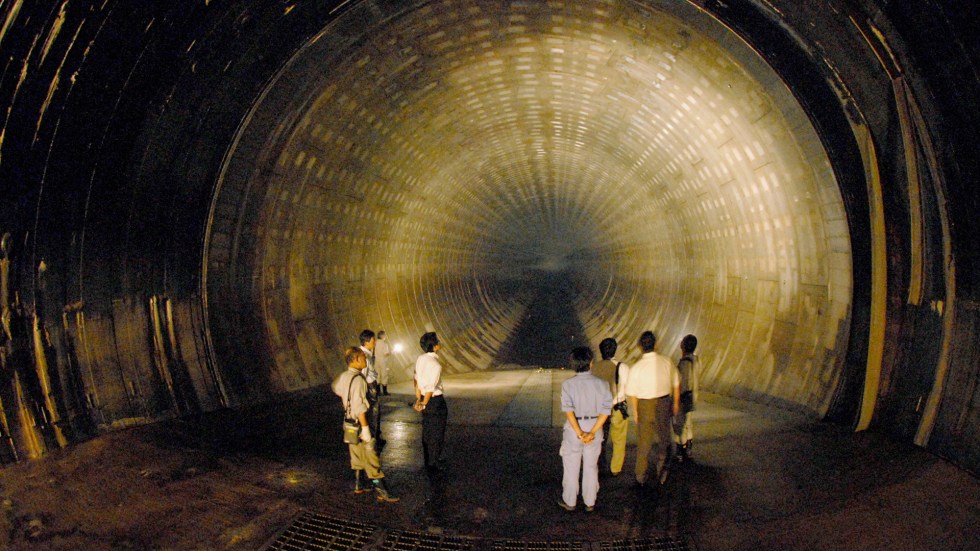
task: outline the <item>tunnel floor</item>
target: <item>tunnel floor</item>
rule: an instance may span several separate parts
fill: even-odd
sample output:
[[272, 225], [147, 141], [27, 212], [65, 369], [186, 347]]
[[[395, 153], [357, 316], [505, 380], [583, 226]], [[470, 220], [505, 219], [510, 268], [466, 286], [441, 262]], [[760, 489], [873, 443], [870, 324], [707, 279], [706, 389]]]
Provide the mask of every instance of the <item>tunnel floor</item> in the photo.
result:
[[381, 459], [393, 490], [403, 499], [397, 504], [379, 504], [370, 494], [354, 495], [346, 448], [339, 441], [340, 416], [336, 398], [318, 389], [253, 411], [221, 412], [190, 421], [170, 422], [115, 432], [45, 457], [0, 469], [0, 549], [22, 550], [113, 549], [262, 549], [304, 511], [360, 522], [392, 531], [409, 530], [449, 537], [518, 541], [618, 542], [668, 536], [684, 539], [700, 550], [755, 549], [976, 549], [980, 540], [980, 480], [920, 449], [871, 433], [859, 433], [715, 395], [705, 395], [696, 416], [694, 461], [676, 464], [665, 486], [637, 492], [630, 477], [636, 452], [632, 430], [623, 476], [603, 476], [595, 513], [567, 512], [557, 506], [560, 484], [560, 385], [569, 371], [536, 369], [462, 375], [445, 381], [450, 415], [447, 470], [431, 478], [421, 469], [420, 427], [407, 382], [392, 386], [395, 392], [384, 405], [384, 433], [388, 443]]
[[560, 272], [539, 272], [528, 281], [535, 287], [534, 294], [521, 321], [501, 347], [495, 359], [495, 365], [507, 365], [549, 367], [563, 367], [566, 358], [554, 355], [554, 350], [570, 350], [576, 346], [587, 346], [589, 342], [571, 298], [576, 296], [572, 275]]

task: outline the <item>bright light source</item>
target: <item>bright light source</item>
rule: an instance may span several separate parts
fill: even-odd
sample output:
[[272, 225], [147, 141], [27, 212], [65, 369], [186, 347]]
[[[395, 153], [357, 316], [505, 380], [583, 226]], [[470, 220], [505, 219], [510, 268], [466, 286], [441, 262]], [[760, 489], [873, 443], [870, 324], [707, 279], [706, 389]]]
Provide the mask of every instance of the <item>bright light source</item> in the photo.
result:
[[395, 343], [393, 347], [393, 351], [394, 353], [398, 353], [402, 352], [403, 348], [402, 344], [400, 343]]

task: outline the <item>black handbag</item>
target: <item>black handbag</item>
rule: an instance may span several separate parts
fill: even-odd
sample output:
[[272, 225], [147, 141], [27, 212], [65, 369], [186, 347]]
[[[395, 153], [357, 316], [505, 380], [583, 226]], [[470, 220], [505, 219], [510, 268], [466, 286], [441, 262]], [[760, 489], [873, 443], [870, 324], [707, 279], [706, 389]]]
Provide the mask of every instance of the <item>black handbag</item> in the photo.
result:
[[687, 413], [695, 410], [694, 404], [693, 393], [692, 391], [685, 391], [680, 394], [680, 403], [682, 411]]

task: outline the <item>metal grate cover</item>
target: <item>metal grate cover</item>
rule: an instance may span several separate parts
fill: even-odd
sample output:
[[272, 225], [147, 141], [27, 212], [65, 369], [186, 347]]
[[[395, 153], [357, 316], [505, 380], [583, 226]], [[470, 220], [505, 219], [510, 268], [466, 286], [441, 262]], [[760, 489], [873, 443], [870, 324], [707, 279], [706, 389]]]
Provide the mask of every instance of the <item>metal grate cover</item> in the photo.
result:
[[531, 541], [509, 540], [500, 540], [493, 542], [493, 551], [588, 551], [582, 542], [570, 541]]
[[697, 551], [697, 547], [685, 538], [666, 536], [649, 538], [614, 540], [590, 543], [578, 541], [539, 541], [501, 540], [483, 541], [472, 538], [435, 534], [419, 531], [385, 530], [363, 523], [306, 512], [302, 514], [287, 528], [262, 549], [266, 551], [512, 551]]
[[379, 548], [383, 551], [472, 551], [475, 546], [476, 540], [461, 537], [445, 536], [423, 532], [391, 530], [387, 534]]
[[600, 542], [593, 544], [595, 551], [696, 551], [697, 547], [680, 537], [665, 536], [660, 537], [635, 539], [629, 540], [615, 540]]
[[263, 549], [267, 551], [317, 551], [322, 550], [337, 551], [360, 550], [373, 540], [377, 528], [366, 524], [307, 512], [301, 515], [284, 531]]

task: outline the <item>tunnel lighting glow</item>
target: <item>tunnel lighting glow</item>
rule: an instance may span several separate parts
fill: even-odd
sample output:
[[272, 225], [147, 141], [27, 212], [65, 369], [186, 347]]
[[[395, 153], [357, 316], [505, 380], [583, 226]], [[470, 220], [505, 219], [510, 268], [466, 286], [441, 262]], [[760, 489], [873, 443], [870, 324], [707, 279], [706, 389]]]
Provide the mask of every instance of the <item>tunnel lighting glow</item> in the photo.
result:
[[[245, 178], [225, 182], [216, 212], [241, 212], [244, 222], [228, 217], [226, 235], [211, 240], [224, 250], [240, 251], [242, 265], [254, 271], [256, 302], [264, 313], [273, 368], [284, 388], [313, 383], [347, 344], [336, 336], [377, 324], [380, 315], [390, 333], [415, 336], [434, 329], [445, 343], [446, 366], [455, 372], [490, 369], [543, 285], [569, 280], [567, 301], [593, 346], [606, 336], [617, 336], [628, 356], [641, 330], [656, 329], [665, 348], [680, 340], [680, 328], [697, 334], [704, 347], [704, 384], [738, 386], [820, 411], [837, 383], [838, 336], [850, 306], [850, 249], [842, 199], [821, 142], [791, 93], [756, 53], [712, 19], [678, 1], [668, 14], [638, 2], [506, 3], [448, 0], [437, 4], [408, 2], [398, 17], [380, 17], [369, 2], [345, 12], [344, 34], [361, 28], [364, 36], [311, 42], [271, 86], [267, 103], [257, 107], [267, 118], [295, 122], [287, 128], [241, 130], [266, 133], [239, 142], [269, 144], [270, 159], [232, 155]], [[225, 246], [245, 227], [252, 248]], [[234, 259], [226, 264], [235, 281], [245, 281]], [[554, 17], [561, 16], [564, 40], [555, 41]], [[420, 36], [420, 28], [438, 28], [438, 35]], [[258, 198], [244, 210], [239, 197]], [[486, 20], [502, 26], [486, 33]], [[502, 23], [519, 15], [521, 26]]]
[[395, 343], [393, 347], [393, 352], [397, 354], [402, 352], [404, 348], [402, 344], [400, 343]]

